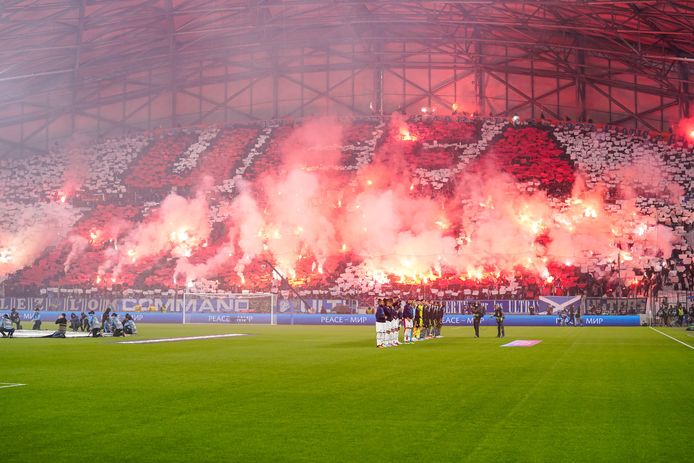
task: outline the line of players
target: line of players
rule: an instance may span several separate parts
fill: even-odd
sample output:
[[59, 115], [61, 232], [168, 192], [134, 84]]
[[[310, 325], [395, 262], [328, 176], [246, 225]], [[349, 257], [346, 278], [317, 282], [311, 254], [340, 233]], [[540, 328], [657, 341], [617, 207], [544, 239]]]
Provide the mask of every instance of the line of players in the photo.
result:
[[385, 348], [400, 345], [399, 334], [401, 325], [404, 329], [403, 343], [408, 344], [418, 341], [435, 338], [440, 338], [444, 312], [444, 307], [441, 302], [417, 301], [410, 300], [405, 301], [389, 298], [377, 299], [377, 305], [375, 310], [377, 341], [377, 348]]

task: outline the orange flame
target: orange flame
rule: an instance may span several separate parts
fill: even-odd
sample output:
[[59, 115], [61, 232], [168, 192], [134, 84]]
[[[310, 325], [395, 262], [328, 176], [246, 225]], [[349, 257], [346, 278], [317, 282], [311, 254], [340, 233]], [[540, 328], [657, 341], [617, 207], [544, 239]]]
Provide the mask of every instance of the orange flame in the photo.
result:
[[408, 128], [404, 126], [400, 128], [400, 135], [402, 140], [405, 141], [416, 141], [418, 137], [411, 135], [411, 134], [408, 129]]

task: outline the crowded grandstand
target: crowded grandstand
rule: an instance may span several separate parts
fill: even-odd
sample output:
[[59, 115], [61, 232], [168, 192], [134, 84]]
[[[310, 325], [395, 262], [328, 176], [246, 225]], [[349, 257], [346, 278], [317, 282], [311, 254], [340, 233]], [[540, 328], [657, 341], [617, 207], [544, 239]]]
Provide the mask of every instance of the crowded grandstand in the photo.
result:
[[691, 460], [692, 408], [694, 299], [694, 1], [618, 0], [1, 0], [0, 11], [0, 395], [3, 415], [2, 462], [150, 461], [353, 462], [678, 462]]
[[644, 297], [665, 290], [694, 290], [693, 240], [694, 202], [692, 195], [693, 141], [673, 134], [631, 130], [603, 124], [540, 119], [522, 120], [466, 114], [434, 115], [423, 113], [354, 119], [321, 118], [158, 130], [84, 143], [67, 142], [44, 154], [1, 160], [3, 241], [0, 264], [5, 295], [44, 295], [51, 291], [72, 294], [114, 293], [128, 295], [180, 293], [194, 287], [208, 292], [283, 291], [289, 284], [302, 296], [350, 298], [417, 293], [440, 299], [531, 299], [543, 295], [584, 295], [590, 297]]

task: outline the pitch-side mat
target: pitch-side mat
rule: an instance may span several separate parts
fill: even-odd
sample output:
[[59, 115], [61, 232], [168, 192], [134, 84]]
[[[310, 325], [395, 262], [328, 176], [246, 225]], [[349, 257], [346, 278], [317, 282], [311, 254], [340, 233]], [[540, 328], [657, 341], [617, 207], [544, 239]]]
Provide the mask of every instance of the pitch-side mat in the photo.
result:
[[500, 347], [530, 347], [538, 344], [543, 341], [539, 340], [516, 340], [509, 343], [503, 345]]
[[221, 335], [216, 335], [194, 336], [186, 337], [168, 338], [139, 340], [123, 341], [117, 342], [120, 344], [151, 344], [155, 343], [176, 342], [184, 341], [203, 340], [221, 338], [248, 336], [248, 334], [219, 334]]
[[[14, 338], [40, 338], [49, 337], [56, 331], [52, 330], [18, 330], [13, 333]], [[87, 332], [77, 332], [68, 331], [66, 334], [66, 338], [86, 338], [89, 333]]]
[[17, 387], [26, 386], [26, 384], [18, 383], [0, 383], [0, 389], [10, 388]]
[[[122, 344], [145, 344], [169, 342], [189, 341], [194, 340], [202, 340], [233, 337], [248, 336], [248, 334], [242, 334], [235, 333], [231, 334], [210, 335], [200, 336], [181, 337], [171, 338], [152, 339], [121, 341], [117, 343]], [[19, 330], [14, 332], [14, 338], [51, 338], [54, 331], [48, 330]], [[66, 334], [66, 338], [87, 338], [90, 334], [87, 332], [76, 332], [68, 331]], [[102, 337], [110, 337], [111, 333], [102, 333]]]

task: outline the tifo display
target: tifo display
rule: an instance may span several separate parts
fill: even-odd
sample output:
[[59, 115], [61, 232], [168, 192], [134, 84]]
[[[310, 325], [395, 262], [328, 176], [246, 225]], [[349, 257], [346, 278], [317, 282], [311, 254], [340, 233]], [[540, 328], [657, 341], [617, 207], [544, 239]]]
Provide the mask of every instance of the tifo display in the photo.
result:
[[[2, 179], [0, 266], [6, 296], [50, 297], [104, 295], [123, 297], [180, 297], [185, 291], [265, 291], [284, 297], [322, 297], [370, 300], [377, 296], [443, 299], [534, 298], [540, 295], [645, 296], [665, 287], [684, 290], [694, 288], [690, 230], [694, 218], [691, 188], [692, 147], [590, 124], [509, 121], [495, 118], [415, 116], [408, 119], [396, 114], [387, 119], [342, 120], [321, 119], [271, 125], [192, 128], [142, 134], [86, 146], [58, 149], [43, 157], [0, 161], [1, 172], [26, 172]], [[76, 174], [69, 160], [77, 156], [87, 168]]]
[[694, 0], [638, 1], [483, 0], [427, 1], [1, 0], [0, 13], [0, 391], [2, 439], [0, 463], [159, 462], [537, 462], [684, 462], [692, 459], [694, 318]]

